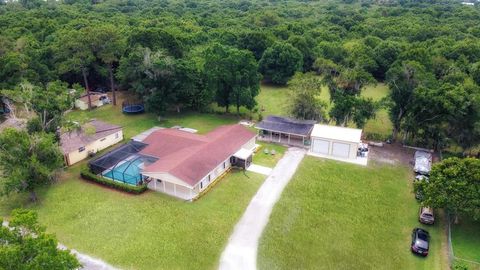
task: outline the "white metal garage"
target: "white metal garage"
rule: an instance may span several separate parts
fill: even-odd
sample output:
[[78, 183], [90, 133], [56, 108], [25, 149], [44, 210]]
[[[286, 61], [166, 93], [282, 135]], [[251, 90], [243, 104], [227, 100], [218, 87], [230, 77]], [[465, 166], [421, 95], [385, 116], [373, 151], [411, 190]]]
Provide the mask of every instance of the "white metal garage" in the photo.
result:
[[357, 152], [359, 144], [361, 141], [362, 129], [357, 129], [316, 124], [313, 129], [311, 135], [311, 140], [312, 142], [309, 153], [312, 155], [357, 163], [364, 163], [362, 162], [357, 162]]

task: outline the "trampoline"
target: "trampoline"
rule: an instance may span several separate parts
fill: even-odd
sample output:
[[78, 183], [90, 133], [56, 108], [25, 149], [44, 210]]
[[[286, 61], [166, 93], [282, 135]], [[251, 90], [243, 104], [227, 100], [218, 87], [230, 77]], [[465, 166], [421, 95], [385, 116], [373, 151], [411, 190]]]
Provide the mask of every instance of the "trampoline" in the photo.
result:
[[131, 105], [127, 105], [123, 106], [122, 111], [127, 114], [137, 114], [142, 113], [146, 110], [145, 109], [143, 104], [135, 104]]

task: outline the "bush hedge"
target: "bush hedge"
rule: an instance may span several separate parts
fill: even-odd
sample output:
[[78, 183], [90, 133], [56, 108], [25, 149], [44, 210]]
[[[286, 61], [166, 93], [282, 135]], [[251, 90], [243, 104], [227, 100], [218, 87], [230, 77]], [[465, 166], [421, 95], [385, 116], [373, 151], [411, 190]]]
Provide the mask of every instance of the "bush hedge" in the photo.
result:
[[95, 174], [91, 172], [86, 168], [84, 168], [81, 172], [81, 177], [86, 180], [101, 184], [121, 191], [133, 194], [140, 194], [146, 191], [147, 189], [147, 185], [143, 184], [144, 185], [135, 186], [122, 183], [102, 177]]

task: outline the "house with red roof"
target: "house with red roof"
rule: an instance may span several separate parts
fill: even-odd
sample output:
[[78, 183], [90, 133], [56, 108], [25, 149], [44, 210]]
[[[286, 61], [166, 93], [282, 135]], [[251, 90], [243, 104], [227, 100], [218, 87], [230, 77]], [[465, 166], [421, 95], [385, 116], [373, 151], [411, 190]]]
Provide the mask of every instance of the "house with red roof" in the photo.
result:
[[[136, 140], [122, 148], [116, 149], [112, 155], [121, 158], [115, 159], [106, 155], [90, 164], [91, 169], [95, 172], [115, 180], [131, 184], [146, 183], [150, 189], [186, 200], [193, 200], [209, 187], [219, 177], [229, 170], [232, 166], [246, 168], [250, 165], [255, 147], [256, 134], [240, 124], [221, 126], [207, 134], [200, 135], [176, 129], [167, 129], [157, 128], [145, 133], [149, 135], [140, 140]], [[98, 163], [102, 165], [101, 169], [95, 169]]]

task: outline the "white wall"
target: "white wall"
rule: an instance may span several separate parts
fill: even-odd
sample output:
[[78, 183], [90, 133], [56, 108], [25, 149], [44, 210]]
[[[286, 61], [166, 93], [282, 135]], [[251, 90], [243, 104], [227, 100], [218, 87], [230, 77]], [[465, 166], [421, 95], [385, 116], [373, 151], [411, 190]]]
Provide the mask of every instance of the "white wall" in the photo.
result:
[[[355, 159], [357, 158], [357, 154], [358, 144], [353, 142], [348, 142], [335, 140], [327, 139], [320, 137], [311, 137], [312, 142], [310, 147], [310, 151], [314, 153], [317, 153], [314, 151], [315, 139], [317, 139], [329, 142], [328, 151], [327, 155], [331, 155], [334, 156], [333, 153], [333, 144], [336, 143], [346, 144], [350, 145], [350, 147], [349, 154], [347, 158], [351, 159]], [[319, 154], [323, 154], [325, 153], [321, 153]]]
[[[231, 167], [230, 158], [230, 156], [228, 159], [221, 163], [213, 170], [202, 179], [196, 186], [196, 188], [197, 186], [199, 191], [203, 191], [206, 188], [227, 170]], [[223, 166], [224, 162], [225, 164], [225, 169]], [[209, 181], [209, 177], [210, 175], [210, 179]]]

